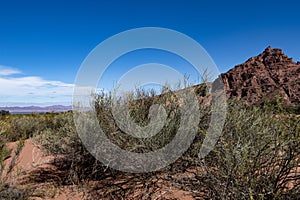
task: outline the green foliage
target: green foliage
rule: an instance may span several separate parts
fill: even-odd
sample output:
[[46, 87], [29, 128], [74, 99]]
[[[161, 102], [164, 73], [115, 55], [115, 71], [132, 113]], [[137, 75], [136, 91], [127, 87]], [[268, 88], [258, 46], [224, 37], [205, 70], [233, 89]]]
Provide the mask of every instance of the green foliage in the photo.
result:
[[18, 188], [14, 186], [12, 186], [13, 184], [12, 180], [10, 180], [13, 169], [16, 165], [16, 161], [22, 149], [24, 144], [24, 140], [20, 140], [17, 145], [16, 149], [13, 152], [12, 150], [7, 148], [5, 138], [2, 137], [1, 133], [3, 133], [7, 127], [7, 125], [1, 121], [0, 122], [0, 178], [1, 176], [0, 183], [0, 199], [11, 200], [9, 199], [16, 200], [20, 200], [27, 199], [29, 194], [26, 190]]
[[[204, 159], [200, 161], [197, 156], [208, 127], [210, 116], [210, 107], [203, 108], [199, 128], [199, 133], [191, 147], [180, 160], [164, 170], [168, 175], [179, 173], [184, 169], [196, 167], [194, 179], [176, 180], [177, 184], [187, 191], [193, 191], [194, 196], [211, 199], [294, 199], [300, 192], [300, 175], [294, 172], [300, 165], [300, 119], [296, 115], [286, 114], [279, 105], [268, 104], [262, 107], [252, 106], [247, 106], [241, 103], [233, 101], [229, 102], [227, 118], [222, 135], [213, 151]], [[115, 123], [112, 114], [112, 96], [98, 96], [96, 102], [97, 115], [101, 126], [104, 131], [111, 140], [122, 148], [127, 150], [141, 153], [156, 150], [170, 142], [176, 133], [180, 118], [180, 114], [177, 107], [178, 103], [172, 92], [159, 96], [152, 96], [148, 93], [131, 94], [127, 104], [130, 108], [130, 115], [135, 122], [141, 125], [149, 124], [148, 114], [150, 106], [155, 103], [164, 105], [170, 119], [161, 132], [151, 138], [141, 139], [134, 138], [122, 132]], [[61, 128], [53, 130], [47, 129], [40, 137], [40, 142], [53, 154], [59, 155], [63, 153], [68, 159], [70, 169], [65, 182], [79, 183], [84, 180], [101, 180], [105, 176], [114, 176], [118, 173], [96, 161], [86, 150], [81, 143], [72, 124], [71, 115], [58, 116], [68, 120], [64, 121], [60, 118]], [[170, 176], [170, 181], [176, 181]]]
[[111, 96], [98, 96], [96, 102], [96, 107], [97, 115], [99, 122], [100, 126], [110, 140], [122, 148], [131, 151], [139, 153], [143, 153], [159, 149], [166, 145], [175, 135], [178, 127], [180, 123], [180, 114], [178, 104], [178, 100], [174, 93], [170, 91], [166, 92], [164, 95], [156, 96], [153, 95], [153, 92], [149, 91], [142, 91], [138, 90], [134, 93], [128, 94], [127, 98], [120, 100], [129, 108], [130, 114], [131, 119], [140, 126], [144, 126], [148, 125], [150, 121], [149, 117], [149, 112], [151, 105], [158, 104], [163, 105], [166, 111], [168, 117], [165, 125], [160, 132], [158, 132], [155, 136], [148, 138], [140, 139], [142, 138], [136, 138], [128, 134], [123, 132], [117, 125], [113, 116], [112, 112], [112, 108], [113, 104]]
[[208, 199], [295, 199], [300, 193], [300, 173], [295, 173], [300, 164], [300, 122], [299, 117], [282, 114], [277, 114], [277, 107], [273, 108], [263, 109], [256, 107], [247, 107], [240, 103], [236, 102], [230, 102], [227, 119], [223, 130], [223, 134], [213, 151], [204, 159], [195, 163], [203, 170], [197, 174], [197, 182], [193, 183], [192, 190], [199, 190], [206, 193]]
[[61, 122], [56, 120], [55, 118], [58, 114], [44, 114], [42, 115], [33, 113], [33, 114], [16, 115], [12, 115], [4, 117], [3, 116], [1, 121], [7, 124], [6, 130], [3, 132], [3, 136], [10, 142], [16, 141], [23, 137], [28, 138], [32, 136], [37, 133], [49, 128], [54, 130], [57, 126], [61, 126]]
[[10, 115], [10, 112], [5, 110], [0, 110], [0, 117], [3, 116]]
[[300, 105], [296, 106], [288, 106], [285, 108], [287, 113], [295, 114], [300, 115]]
[[[126, 198], [129, 193], [133, 194], [137, 184], [146, 184], [149, 189], [152, 183], [150, 178], [159, 176], [163, 173], [167, 174], [165, 179], [176, 184], [186, 191], [192, 191], [195, 197], [210, 199], [296, 199], [300, 193], [300, 175], [295, 171], [300, 165], [300, 119], [296, 112], [292, 112], [280, 101], [267, 102], [259, 106], [247, 106], [237, 101], [229, 101], [227, 119], [221, 136], [212, 152], [200, 161], [198, 157], [198, 153], [206, 134], [210, 119], [211, 110], [209, 106], [201, 108], [201, 118], [197, 135], [191, 147], [178, 161], [160, 172], [137, 175], [137, 179], [127, 179], [124, 174], [104, 166], [91, 155], [85, 148], [77, 134], [73, 120], [73, 112], [55, 114], [9, 115], [1, 118], [0, 135], [8, 141], [15, 141], [21, 138], [34, 136], [34, 140], [43, 146], [48, 153], [56, 157], [53, 164], [65, 174], [60, 177], [58, 185], [65, 184], [84, 184], [89, 181], [96, 180], [103, 180], [109, 177], [113, 179], [119, 178], [132, 187], [124, 187], [111, 184], [105, 185], [105, 194], [92, 198], [109, 198], [118, 197]], [[142, 127], [149, 123], [149, 109], [151, 105], [158, 104], [163, 105], [168, 116], [167, 122], [161, 131], [153, 137], [142, 139], [135, 138], [123, 132], [117, 125], [112, 114], [112, 96], [103, 94], [96, 97], [95, 106], [100, 126], [109, 138], [113, 142], [122, 148], [132, 152], [143, 153], [158, 149], [169, 143], [176, 134], [180, 120], [179, 102], [175, 95], [168, 88], [164, 88], [166, 94], [156, 96], [154, 92], [139, 90], [128, 95], [123, 102], [130, 109], [130, 117]], [[193, 170], [194, 177], [183, 179], [173, 178], [179, 173], [183, 173], [188, 169]], [[197, 94], [206, 95], [206, 87], [196, 88]], [[0, 154], [2, 162], [8, 151], [2, 148]], [[152, 196], [150, 191], [147, 195]]]
[[265, 101], [260, 104], [260, 107], [263, 109], [267, 109], [278, 114], [278, 113], [295, 114], [300, 114], [300, 105], [286, 105], [285, 100], [283, 98], [279, 97], [273, 100]]

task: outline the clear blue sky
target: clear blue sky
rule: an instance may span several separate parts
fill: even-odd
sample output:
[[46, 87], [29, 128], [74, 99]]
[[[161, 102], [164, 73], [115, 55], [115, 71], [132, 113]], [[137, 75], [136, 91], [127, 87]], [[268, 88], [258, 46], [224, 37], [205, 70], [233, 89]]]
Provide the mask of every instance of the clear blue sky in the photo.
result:
[[[68, 104], [70, 100], [70, 89], [76, 76], [77, 71], [84, 59], [92, 49], [102, 41], [115, 34], [129, 29], [149, 26], [170, 28], [183, 33], [193, 38], [203, 46], [215, 61], [221, 72], [225, 72], [235, 65], [243, 62], [250, 57], [256, 55], [269, 45], [283, 49], [286, 54], [296, 60], [300, 60], [300, 14], [299, 10], [300, 4], [296, 1], [223, 1], [155, 0], [147, 1], [137, 0], [61, 1], [55, 0], [31, 1], [0, 0], [0, 105], [20, 104], [50, 104], [55, 103]], [[26, 84], [28, 80], [31, 84]]]

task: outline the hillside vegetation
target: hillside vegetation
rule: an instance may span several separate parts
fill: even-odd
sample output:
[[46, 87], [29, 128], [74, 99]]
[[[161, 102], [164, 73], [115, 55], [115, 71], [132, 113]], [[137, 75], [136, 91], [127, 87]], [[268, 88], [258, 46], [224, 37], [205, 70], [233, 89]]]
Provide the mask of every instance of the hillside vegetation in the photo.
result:
[[[80, 185], [87, 188], [87, 183], [94, 181], [102, 181], [103, 187], [95, 188], [89, 190], [87, 197], [93, 199], [98, 198], [111, 199], [132, 197], [136, 191], [143, 191], [134, 198], [148, 199], [159, 186], [155, 180], [161, 180], [174, 185], [181, 190], [191, 192], [194, 198], [198, 197], [206, 199], [294, 199], [300, 196], [300, 176], [299, 172], [300, 162], [300, 119], [298, 115], [289, 112], [279, 101], [258, 106], [247, 106], [240, 102], [228, 101], [228, 111], [223, 133], [212, 152], [203, 159], [198, 159], [198, 153], [208, 128], [211, 111], [209, 107], [201, 108], [201, 118], [197, 135], [193, 143], [186, 153], [177, 161], [161, 171], [143, 174], [128, 174], [111, 169], [98, 161], [86, 150], [78, 136], [74, 125], [72, 112], [54, 114], [10, 115], [1, 117], [1, 162], [3, 162], [9, 151], [5, 148], [4, 141], [16, 141], [31, 138], [43, 147], [45, 152], [54, 156], [53, 164], [60, 170], [64, 172], [60, 179], [52, 179], [58, 187], [62, 185]], [[134, 138], [122, 132], [116, 125], [113, 118], [111, 108], [111, 96], [97, 96], [96, 107], [99, 123], [109, 138], [116, 144], [129, 151], [138, 152], [146, 152], [158, 149], [170, 142], [176, 133], [177, 126], [180, 116], [176, 102], [171, 106], [167, 106], [172, 94], [156, 99], [145, 92], [140, 100], [131, 100], [127, 102], [131, 109], [131, 116], [137, 123], [142, 125], [148, 123], [147, 114], [150, 106], [154, 103], [161, 103], [166, 108], [168, 115], [171, 119], [157, 135], [151, 138], [143, 139]], [[2, 181], [0, 194], [16, 193], [16, 189], [12, 189]], [[109, 177], [122, 182], [117, 184], [110, 184], [104, 181]], [[175, 175], [189, 173], [189, 177], [179, 178]], [[39, 174], [31, 174], [32, 181], [43, 173]], [[33, 190], [28, 190], [29, 196], [35, 194]]]

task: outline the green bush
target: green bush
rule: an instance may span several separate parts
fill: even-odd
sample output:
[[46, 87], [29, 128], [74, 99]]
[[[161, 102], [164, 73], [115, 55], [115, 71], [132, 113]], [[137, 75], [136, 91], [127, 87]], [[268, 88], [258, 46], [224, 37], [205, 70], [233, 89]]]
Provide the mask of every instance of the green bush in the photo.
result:
[[263, 109], [256, 107], [249, 107], [237, 102], [230, 102], [226, 123], [223, 130], [223, 134], [214, 149], [205, 159], [195, 162], [200, 169], [196, 175], [196, 180], [191, 188], [191, 184], [184, 183], [182, 186], [205, 195], [210, 199], [294, 199], [300, 196], [300, 174], [295, 172], [300, 165], [300, 121], [299, 117], [282, 114], [278, 115], [274, 113], [274, 108], [270, 106]]
[[[20, 200], [27, 199], [29, 195], [29, 192], [23, 189], [18, 188], [14, 186], [12, 186], [13, 184], [13, 180], [9, 180], [11, 179], [11, 174], [13, 173], [13, 169], [16, 165], [16, 160], [18, 157], [23, 147], [24, 141], [20, 140], [18, 143], [17, 148], [15, 148], [12, 154], [12, 150], [8, 149], [6, 146], [6, 141], [2, 134], [6, 130], [7, 126], [7, 124], [2, 121], [0, 121], [0, 178], [1, 176], [0, 183], [0, 200]], [[7, 161], [10, 157], [11, 161]]]
[[[107, 185], [105, 195], [100, 198], [114, 196], [125, 198], [129, 190], [133, 193], [138, 184], [148, 184], [147, 188], [150, 187], [150, 178], [163, 173], [167, 174], [165, 179], [170, 182], [174, 182], [184, 190], [193, 192], [194, 197], [213, 199], [295, 199], [299, 197], [300, 191], [300, 174], [295, 172], [296, 168], [300, 166], [300, 118], [285, 109], [280, 102], [267, 103], [259, 106], [248, 106], [236, 101], [229, 101], [227, 116], [222, 135], [214, 148], [206, 158], [199, 160], [198, 154], [209, 125], [211, 110], [209, 106], [201, 108], [201, 117], [197, 136], [189, 149], [180, 159], [170, 166], [166, 167], [162, 172], [149, 173], [138, 176], [140, 178], [133, 182], [127, 181], [131, 184], [129, 189], [120, 188], [116, 189], [116, 185]], [[108, 177], [116, 178], [121, 177], [126, 181], [126, 176], [121, 176], [122, 173], [104, 166], [87, 151], [76, 132], [72, 112], [55, 114], [8, 116], [4, 117], [1, 122], [6, 124], [6, 130], [0, 130], [3, 136], [12, 141], [20, 138], [33, 136], [36, 141], [41, 144], [48, 153], [56, 156], [54, 163], [60, 170], [64, 170], [64, 176], [60, 177], [60, 184], [83, 184], [92, 180], [102, 180]], [[151, 138], [137, 139], [123, 132], [117, 125], [112, 114], [112, 97], [108, 95], [97, 95], [95, 105], [100, 126], [112, 142], [126, 150], [141, 153], [152, 151], [160, 148], [170, 142], [177, 132], [180, 116], [180, 112], [178, 108], [178, 100], [170, 90], [163, 95], [155, 96], [153, 92], [139, 91], [128, 95], [123, 102], [130, 108], [130, 116], [138, 124], [142, 126], [149, 124], [149, 109], [152, 104], [159, 104], [163, 105], [168, 116], [167, 122], [161, 131]], [[184, 179], [177, 179], [172, 176], [185, 171], [190, 168], [195, 176]], [[198, 88], [198, 92], [205, 95], [205, 88]]]
[[[213, 151], [204, 159], [200, 160], [197, 156], [209, 124], [210, 116], [210, 107], [203, 108], [199, 128], [199, 132], [191, 148], [175, 163], [166, 169], [165, 173], [174, 174], [184, 171], [188, 167], [196, 167], [195, 178], [183, 181], [175, 180], [184, 190], [193, 191], [195, 196], [204, 197], [211, 199], [294, 199], [300, 192], [300, 175], [295, 173], [295, 168], [300, 166], [300, 128], [299, 117], [287, 114], [278, 107], [268, 103], [262, 107], [256, 106], [248, 106], [235, 101], [230, 101], [228, 107], [228, 113], [223, 133]], [[147, 115], [152, 104], [157, 103], [165, 105], [171, 100], [173, 101], [170, 107], [165, 106], [170, 120], [160, 133], [151, 138], [143, 139], [137, 139], [127, 135], [120, 130], [114, 121], [111, 109], [113, 100], [108, 96], [99, 96], [96, 102], [96, 109], [100, 125], [112, 141], [124, 149], [137, 152], [147, 152], [160, 148], [169, 142], [176, 133], [178, 122], [181, 118], [177, 108], [176, 98], [172, 98], [172, 92], [164, 96], [155, 97], [144, 93], [141, 98], [136, 99], [133, 93], [128, 103], [133, 121], [143, 126], [149, 122]], [[65, 155], [69, 162], [70, 169], [67, 178], [68, 182], [77, 182], [102, 179], [104, 175], [113, 177], [116, 172], [96, 161], [86, 150], [78, 137], [70, 114], [56, 116], [59, 122], [63, 122], [58, 130], [47, 129], [41, 136], [40, 142], [52, 153]], [[107, 175], [108, 170], [110, 175]]]
[[4, 117], [1, 118], [1, 121], [6, 123], [7, 127], [3, 134], [4, 137], [10, 142], [17, 141], [22, 138], [28, 138], [46, 129], [56, 129], [61, 126], [65, 122], [62, 120], [63, 121], [58, 121], [55, 117], [60, 114], [42, 114], [44, 115], [32, 113], [34, 114], [16, 115], [12, 115]]
[[3, 116], [10, 115], [10, 112], [5, 110], [0, 110], [0, 117]]

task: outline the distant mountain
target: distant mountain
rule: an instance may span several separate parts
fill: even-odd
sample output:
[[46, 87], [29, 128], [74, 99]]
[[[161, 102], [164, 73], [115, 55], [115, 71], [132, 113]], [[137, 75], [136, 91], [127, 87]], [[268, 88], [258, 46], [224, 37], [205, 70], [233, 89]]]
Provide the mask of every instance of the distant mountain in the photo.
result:
[[39, 112], [37, 113], [46, 112], [62, 112], [72, 110], [72, 106], [54, 105], [52, 106], [41, 107], [39, 106], [31, 106], [21, 107], [17, 106], [13, 107], [0, 107], [0, 110], [4, 110], [8, 111], [12, 113], [24, 113]]
[[268, 47], [260, 55], [250, 58], [244, 63], [236, 66], [227, 72], [221, 75], [228, 98], [234, 98], [245, 101], [249, 105], [261, 103], [261, 102], [273, 100], [278, 97], [282, 97], [287, 105], [300, 105], [300, 62], [295, 62], [290, 58], [280, 49]]

